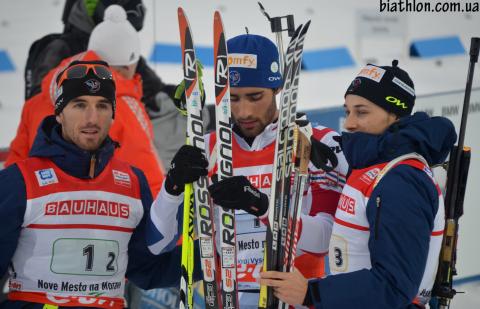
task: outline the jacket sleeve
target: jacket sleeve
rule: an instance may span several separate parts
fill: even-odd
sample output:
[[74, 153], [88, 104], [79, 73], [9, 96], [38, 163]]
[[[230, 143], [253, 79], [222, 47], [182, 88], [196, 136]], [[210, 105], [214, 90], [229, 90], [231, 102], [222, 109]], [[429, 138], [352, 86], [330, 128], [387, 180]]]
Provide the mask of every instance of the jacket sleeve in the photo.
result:
[[141, 57], [138, 62], [136, 71], [141, 75], [143, 83], [143, 94], [142, 101], [146, 107], [151, 108], [156, 108], [155, 95], [160, 91], [166, 86], [160, 78], [148, 65], [145, 59]]
[[341, 192], [345, 182], [345, 176], [348, 169], [348, 165], [338, 142], [333, 139], [338, 133], [328, 128], [322, 127], [313, 128], [313, 137], [331, 148], [335, 153], [337, 157], [338, 163], [337, 167], [331, 172], [327, 172], [317, 169], [311, 162], [309, 165], [309, 171], [310, 177], [308, 191], [304, 196], [302, 204], [301, 225], [301, 231], [298, 243], [298, 248], [309, 253], [320, 254], [327, 253], [333, 224], [333, 220]]
[[25, 183], [21, 173], [17, 165], [13, 165], [1, 171], [0, 172], [0, 253], [0, 277], [5, 274], [15, 252], [22, 227], [23, 220], [26, 207], [26, 192]]
[[150, 211], [150, 215], [147, 220], [147, 243], [150, 250], [153, 254], [159, 254], [173, 249], [178, 241], [181, 231], [182, 212], [178, 210], [182, 209], [184, 195], [174, 196], [166, 192], [164, 185], [162, 185], [162, 189], [153, 203]]
[[29, 136], [30, 132], [28, 126], [33, 124], [29, 123], [28, 111], [29, 101], [31, 100], [35, 100], [36, 97], [32, 98], [23, 105], [21, 117], [20, 122], [18, 126], [16, 134], [10, 145], [9, 149], [9, 153], [5, 162], [4, 166], [7, 167], [19, 161], [27, 158], [30, 148], [29, 142], [30, 138]]
[[9, 166], [17, 162], [27, 159], [37, 134], [38, 128], [45, 117], [54, 113], [53, 105], [48, 94], [40, 93], [27, 100], [23, 106], [20, 122], [17, 129], [16, 135], [10, 145], [9, 154], [5, 163], [5, 167]]
[[[426, 265], [431, 233], [434, 227], [434, 221], [438, 208], [438, 195], [436, 187], [424, 172], [409, 166], [401, 165], [388, 172], [372, 193], [367, 206], [367, 217], [370, 228], [368, 247], [372, 266], [369, 270], [365, 269], [349, 273], [330, 276], [324, 279], [316, 279], [309, 282], [309, 294], [313, 302], [317, 308], [407, 308], [415, 297], [418, 291]], [[380, 200], [377, 208], [377, 196]]]
[[160, 255], [155, 255], [150, 252], [147, 245], [146, 236], [148, 228], [147, 223], [150, 211], [150, 206], [152, 203], [152, 197], [145, 176], [139, 169], [133, 168], [140, 182], [141, 194], [144, 211], [144, 215], [141, 221], [135, 230], [129, 242], [129, 261], [127, 269], [126, 277], [136, 285], [142, 289], [146, 289], [175, 286], [179, 284], [180, 274], [181, 248], [176, 246], [173, 250]]

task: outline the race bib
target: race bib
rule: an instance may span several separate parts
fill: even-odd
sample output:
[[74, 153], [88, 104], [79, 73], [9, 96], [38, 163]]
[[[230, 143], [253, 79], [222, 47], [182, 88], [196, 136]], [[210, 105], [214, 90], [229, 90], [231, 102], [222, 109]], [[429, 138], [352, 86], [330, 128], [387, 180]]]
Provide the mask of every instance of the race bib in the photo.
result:
[[115, 275], [118, 269], [117, 258], [119, 254], [119, 245], [117, 241], [110, 240], [94, 239], [70, 238], [60, 238], [54, 242], [52, 250], [52, 257], [50, 265], [51, 272], [58, 274], [79, 275], [110, 276]]

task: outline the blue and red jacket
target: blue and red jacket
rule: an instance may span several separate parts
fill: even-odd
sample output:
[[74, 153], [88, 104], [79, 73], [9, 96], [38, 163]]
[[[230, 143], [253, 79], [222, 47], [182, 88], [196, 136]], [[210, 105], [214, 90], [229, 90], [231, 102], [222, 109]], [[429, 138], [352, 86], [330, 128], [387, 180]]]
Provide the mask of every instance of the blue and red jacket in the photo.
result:
[[[151, 254], [147, 247], [146, 238], [148, 218], [152, 201], [151, 192], [143, 172], [135, 167], [131, 167], [139, 186], [141, 203], [143, 207], [143, 216], [131, 235], [128, 245], [128, 263], [126, 271], [126, 278], [141, 288], [146, 289], [175, 286], [179, 284], [181, 252], [178, 248], [170, 252], [158, 256]], [[93, 153], [80, 149], [75, 145], [64, 140], [61, 136], [61, 128], [52, 115], [44, 119], [39, 129], [36, 138], [30, 153], [30, 157], [47, 158], [57, 167], [70, 176], [80, 179], [88, 179], [92, 154], [97, 157], [94, 169], [94, 178], [101, 174], [112, 159], [116, 143], [108, 137], [99, 149]], [[2, 277], [6, 272], [16, 251], [24, 220], [27, 200], [26, 182], [18, 165], [14, 164], [0, 172], [0, 223], [0, 273]], [[0, 308], [22, 308], [29, 303], [22, 301], [7, 301], [0, 304]], [[30, 304], [28, 308], [43, 308], [43, 304]]]
[[[315, 308], [370, 308], [417, 308], [412, 303], [418, 291], [426, 265], [430, 239], [439, 203], [439, 195], [436, 185], [426, 172], [407, 164], [402, 164], [387, 172], [371, 194], [366, 207], [366, 215], [369, 226], [368, 249], [370, 256], [371, 268], [329, 276], [323, 279], [314, 279], [309, 282], [306, 300], [313, 304]], [[403, 118], [391, 126], [382, 135], [374, 135], [363, 133], [343, 133], [341, 143], [347, 162], [352, 170], [359, 170], [391, 161], [402, 155], [415, 152], [424, 157], [430, 166], [444, 162], [456, 140], [454, 125], [448, 119], [441, 117], [430, 117], [424, 113], [416, 113], [411, 116]], [[375, 200], [380, 196], [382, 201], [381, 218], [377, 221]], [[359, 173], [352, 173], [351, 177]]]

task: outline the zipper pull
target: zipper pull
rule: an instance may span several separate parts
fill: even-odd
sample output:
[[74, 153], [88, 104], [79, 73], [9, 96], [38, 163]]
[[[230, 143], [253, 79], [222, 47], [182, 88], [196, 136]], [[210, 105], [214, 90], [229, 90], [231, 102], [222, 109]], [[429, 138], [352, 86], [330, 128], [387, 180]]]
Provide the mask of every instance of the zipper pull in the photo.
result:
[[95, 174], [96, 155], [94, 155], [96, 154], [92, 155], [90, 162], [89, 176], [92, 180], [94, 178]]
[[375, 226], [375, 233], [374, 238], [375, 236], [375, 240], [378, 239], [378, 232], [380, 221], [380, 209], [381, 203], [380, 205], [381, 200], [380, 196], [377, 196], [375, 201], [376, 203], [376, 209]]

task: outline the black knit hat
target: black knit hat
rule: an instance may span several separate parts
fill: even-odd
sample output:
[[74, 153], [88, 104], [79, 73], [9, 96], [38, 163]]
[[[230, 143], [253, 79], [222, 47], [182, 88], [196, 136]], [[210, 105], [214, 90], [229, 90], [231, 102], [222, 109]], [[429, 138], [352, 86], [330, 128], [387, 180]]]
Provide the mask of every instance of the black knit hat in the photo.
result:
[[364, 67], [350, 85], [345, 94], [345, 97], [350, 94], [357, 95], [365, 98], [389, 112], [393, 113], [400, 117], [403, 117], [411, 114], [416, 98], [413, 82], [407, 72], [398, 67], [398, 60], [392, 60], [392, 66], [377, 66], [370, 64]]
[[65, 71], [74, 66], [83, 64], [90, 65], [100, 65], [106, 68], [108, 72], [112, 75], [107, 63], [103, 61], [73, 61], [68, 67], [57, 76], [56, 85], [57, 86], [55, 94], [55, 113], [56, 115], [60, 114], [67, 104], [72, 100], [80, 96], [86, 95], [89, 96], [101, 96], [106, 98], [112, 105], [112, 119], [115, 115], [116, 103], [116, 88], [113, 78], [105, 79], [106, 78], [101, 78], [94, 73], [92, 69], [89, 69], [86, 75], [81, 78], [64, 79], [62, 83], [58, 85], [62, 76]]

